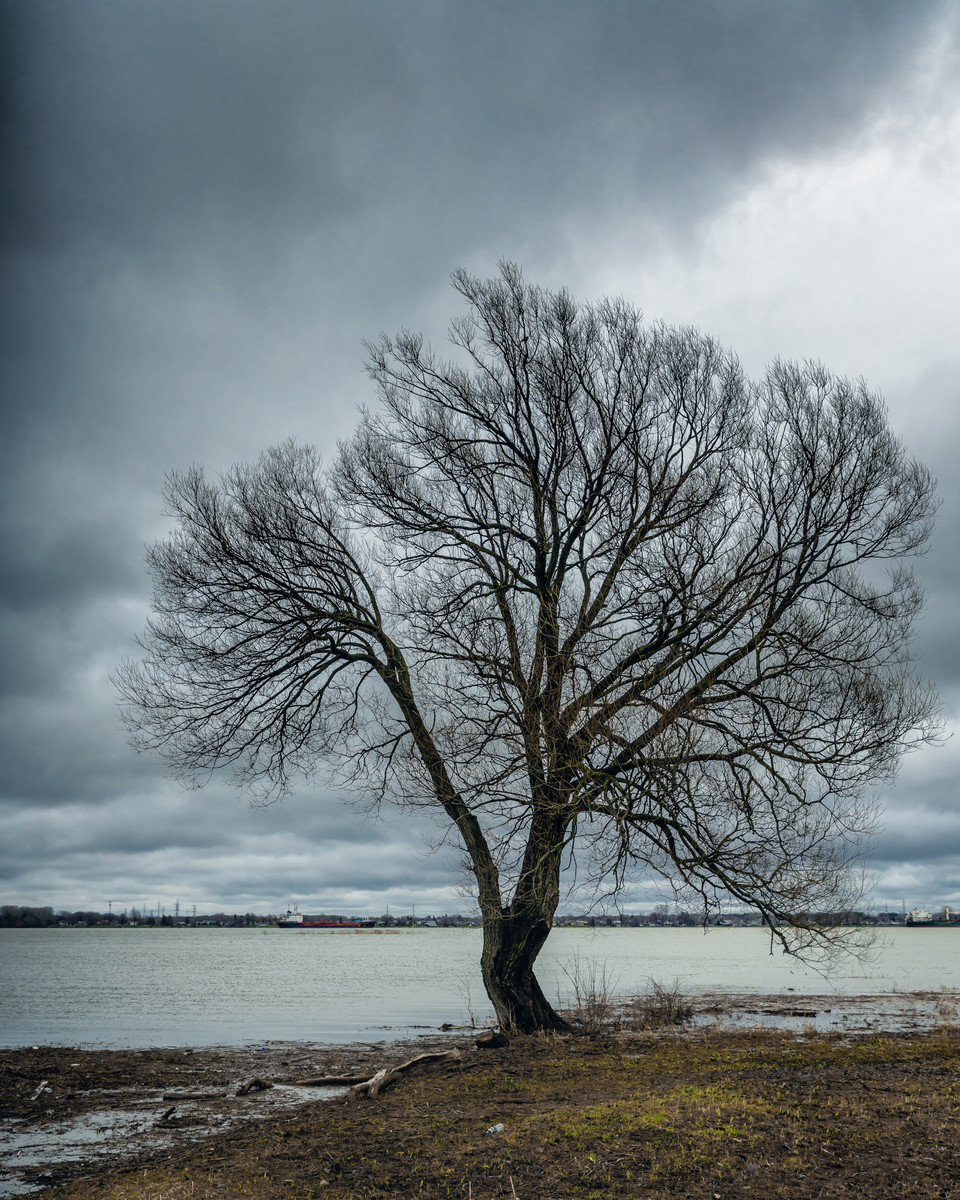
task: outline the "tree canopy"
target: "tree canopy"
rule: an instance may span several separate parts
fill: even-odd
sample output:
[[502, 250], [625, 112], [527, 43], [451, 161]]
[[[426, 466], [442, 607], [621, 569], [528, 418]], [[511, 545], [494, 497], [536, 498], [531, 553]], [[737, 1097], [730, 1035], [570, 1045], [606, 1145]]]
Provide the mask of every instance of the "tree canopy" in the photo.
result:
[[177, 528], [150, 552], [155, 614], [143, 639], [144, 657], [121, 671], [127, 718], [139, 745], [160, 750], [177, 773], [195, 778], [228, 766], [241, 784], [275, 794], [331, 766], [371, 798], [436, 807], [466, 852], [484, 921], [483, 979], [504, 1029], [534, 1030], [559, 1023], [532, 971], [560, 898], [561, 865], [567, 855], [611, 893], [633, 872], [659, 875], [709, 906], [732, 900], [756, 909], [787, 949], [810, 948], [830, 935], [809, 915], [851, 906], [855, 866], [873, 822], [872, 788], [892, 778], [904, 751], [935, 734], [936, 697], [913, 674], [908, 649], [922, 594], [904, 561], [924, 548], [935, 510], [932, 479], [890, 432], [882, 401], [863, 384], [836, 377], [819, 365], [775, 362], [758, 382], [747, 380], [735, 356], [696, 330], [648, 323], [622, 299], [590, 304], [530, 285], [507, 264], [493, 280], [453, 276], [467, 311], [450, 326], [456, 359], [441, 360], [408, 331], [370, 344], [368, 367], [379, 401], [327, 467], [314, 449], [286, 443], [212, 481], [198, 467], [171, 476], [167, 497]]

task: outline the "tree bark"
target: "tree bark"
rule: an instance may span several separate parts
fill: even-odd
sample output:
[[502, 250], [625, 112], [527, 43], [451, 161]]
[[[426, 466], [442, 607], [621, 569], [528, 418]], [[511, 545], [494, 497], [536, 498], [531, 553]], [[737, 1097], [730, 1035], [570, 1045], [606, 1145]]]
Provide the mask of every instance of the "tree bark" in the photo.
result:
[[543, 917], [533, 921], [507, 910], [498, 916], [485, 918], [483, 930], [482, 974], [486, 991], [494, 1007], [500, 1029], [505, 1033], [524, 1034], [555, 1030], [568, 1031], [570, 1027], [547, 1000], [533, 971], [534, 963], [549, 934], [550, 924]]
[[564, 839], [565, 818], [555, 808], [551, 813], [542, 812], [535, 815], [527, 843], [523, 866], [513, 902], [507, 907], [483, 906], [483, 948], [481, 962], [484, 985], [495, 1010], [500, 1028], [505, 1033], [525, 1034], [570, 1028], [546, 998], [534, 973], [534, 963], [549, 934], [559, 899], [560, 856]]

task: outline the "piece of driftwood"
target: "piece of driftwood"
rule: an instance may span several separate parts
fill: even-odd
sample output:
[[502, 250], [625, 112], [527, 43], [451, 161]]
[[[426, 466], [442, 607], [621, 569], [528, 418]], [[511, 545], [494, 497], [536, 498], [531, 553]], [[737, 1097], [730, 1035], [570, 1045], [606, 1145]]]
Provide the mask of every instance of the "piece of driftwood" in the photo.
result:
[[49, 1080], [43, 1080], [32, 1095], [30, 1096], [31, 1101], [38, 1099], [48, 1086]]
[[324, 1076], [306, 1078], [293, 1081], [292, 1086], [313, 1087], [336, 1086], [352, 1086], [359, 1083], [365, 1082], [368, 1076], [364, 1074], [354, 1075]]
[[252, 1077], [239, 1085], [235, 1094], [239, 1097], [245, 1096], [252, 1091], [257, 1091], [266, 1090], [272, 1088], [273, 1084], [258, 1077]]
[[362, 1095], [374, 1097], [416, 1066], [442, 1062], [459, 1062], [462, 1057], [459, 1049], [421, 1054], [393, 1068], [383, 1068], [370, 1077], [363, 1075], [315, 1077], [293, 1081], [296, 1086], [345, 1086], [349, 1088], [348, 1098], [356, 1098]]
[[354, 1085], [348, 1094], [348, 1098], [352, 1099], [364, 1094], [372, 1099], [415, 1066], [443, 1062], [460, 1062], [462, 1057], [459, 1049], [440, 1052], [425, 1053], [395, 1067], [382, 1069], [367, 1081]]
[[475, 1044], [478, 1048], [487, 1049], [503, 1048], [509, 1046], [509, 1041], [507, 1037], [501, 1033], [493, 1030], [487, 1030], [476, 1037]]
[[227, 1093], [223, 1091], [218, 1092], [201, 1092], [187, 1093], [183, 1092], [165, 1093], [160, 1098], [165, 1101], [202, 1101], [220, 1099], [226, 1097]]

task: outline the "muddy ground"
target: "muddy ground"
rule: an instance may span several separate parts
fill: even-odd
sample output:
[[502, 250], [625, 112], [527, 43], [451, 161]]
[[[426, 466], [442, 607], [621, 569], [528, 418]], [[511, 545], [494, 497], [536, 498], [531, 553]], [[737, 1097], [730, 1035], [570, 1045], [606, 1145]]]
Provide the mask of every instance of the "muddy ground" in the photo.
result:
[[[535, 1200], [626, 1195], [648, 1198], [899, 1196], [960, 1198], [960, 1037], [950, 996], [840, 1001], [835, 998], [727, 998], [704, 1003], [694, 1021], [660, 1030], [640, 1029], [623, 1013], [614, 1028], [575, 1038], [522, 1039], [498, 1050], [477, 1050], [472, 1033], [452, 1030], [404, 1043], [339, 1046], [275, 1043], [262, 1046], [130, 1051], [46, 1047], [0, 1050], [0, 1194], [111, 1200], [174, 1200], [230, 1196], [264, 1198], [454, 1197]], [[297, 1081], [318, 1075], [370, 1073], [426, 1050], [460, 1048], [462, 1061], [415, 1070], [379, 1098], [346, 1100], [344, 1089], [303, 1088]], [[272, 1086], [236, 1094], [253, 1079]]]

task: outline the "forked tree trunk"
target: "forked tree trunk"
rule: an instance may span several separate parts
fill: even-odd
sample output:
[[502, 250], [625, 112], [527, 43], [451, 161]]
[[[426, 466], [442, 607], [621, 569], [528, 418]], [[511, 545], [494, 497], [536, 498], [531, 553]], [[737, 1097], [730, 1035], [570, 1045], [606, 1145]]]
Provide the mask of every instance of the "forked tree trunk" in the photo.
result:
[[547, 1000], [533, 971], [534, 962], [549, 933], [550, 926], [544, 915], [532, 920], [509, 910], [485, 918], [483, 929], [482, 976], [487, 993], [494, 1006], [500, 1028], [507, 1033], [525, 1034], [553, 1030], [569, 1030], [569, 1026]]
[[571, 1029], [546, 998], [534, 974], [534, 964], [550, 932], [560, 895], [560, 870], [567, 818], [562, 804], [544, 805], [532, 818], [523, 861], [512, 903], [501, 906], [499, 886], [494, 870], [490, 872], [485, 882], [478, 871], [483, 928], [482, 975], [487, 994], [493, 1004], [501, 1031], [508, 1033], [523, 1034]]

